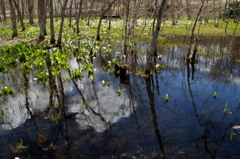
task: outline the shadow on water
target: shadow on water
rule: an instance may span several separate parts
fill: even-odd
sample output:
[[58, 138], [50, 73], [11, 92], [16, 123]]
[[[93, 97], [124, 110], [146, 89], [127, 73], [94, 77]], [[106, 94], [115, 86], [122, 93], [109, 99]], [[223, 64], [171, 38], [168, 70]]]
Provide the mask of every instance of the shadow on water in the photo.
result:
[[[8, 75], [1, 74], [1, 83], [15, 85], [15, 95], [0, 99], [4, 114], [1, 118], [0, 137], [0, 158], [12, 158], [16, 156], [23, 158], [161, 158], [165, 159], [170, 158], [239, 158], [240, 136], [239, 126], [240, 122], [239, 101], [240, 88], [239, 63], [240, 59], [239, 54], [240, 50], [239, 39], [224, 40], [212, 39], [204, 41], [200, 39], [198, 43], [193, 44], [191, 61], [187, 64], [185, 58], [189, 47], [184, 43], [173, 43], [159, 49], [158, 54], [163, 58], [154, 61], [158, 64], [165, 65], [164, 69], [160, 71], [155, 70], [150, 78], [142, 77], [132, 73], [140, 70], [146, 63], [143, 53], [133, 52], [128, 61], [131, 67], [125, 79], [109, 74], [101, 69], [102, 63], [108, 63], [102, 59], [94, 59], [94, 65], [97, 70], [94, 74], [95, 82], [93, 83], [86, 77], [80, 80], [72, 80], [65, 83], [63, 79], [71, 74], [71, 72], [62, 72], [59, 77], [54, 80], [50, 78], [49, 83], [44, 85], [33, 80], [31, 75], [16, 70]], [[80, 66], [76, 60], [72, 58], [71, 63], [72, 68]], [[103, 86], [102, 80], [111, 82], [110, 86]], [[118, 87], [122, 90], [120, 96], [115, 92]], [[49, 72], [51, 72], [51, 62], [47, 62]], [[167, 103], [164, 98], [165, 94], [170, 95]], [[139, 49], [147, 49], [147, 45], [141, 45]], [[216, 98], [212, 93], [216, 92]]]

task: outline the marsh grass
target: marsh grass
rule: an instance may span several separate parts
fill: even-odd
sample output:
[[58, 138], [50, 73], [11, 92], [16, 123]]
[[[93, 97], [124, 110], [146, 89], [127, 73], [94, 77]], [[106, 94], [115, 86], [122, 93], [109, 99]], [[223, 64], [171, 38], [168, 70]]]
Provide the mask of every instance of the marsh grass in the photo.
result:
[[21, 137], [19, 143], [15, 146], [10, 145], [10, 148], [13, 154], [17, 154], [22, 153], [26, 148], [27, 150], [28, 146], [23, 146], [23, 140]]

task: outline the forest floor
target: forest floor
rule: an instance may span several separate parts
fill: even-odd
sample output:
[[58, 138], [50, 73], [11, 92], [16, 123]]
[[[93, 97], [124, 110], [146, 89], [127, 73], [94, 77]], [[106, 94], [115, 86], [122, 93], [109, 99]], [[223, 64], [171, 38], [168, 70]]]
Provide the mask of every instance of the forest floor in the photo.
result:
[[29, 41], [30, 40], [19, 37], [17, 37], [13, 39], [11, 38], [0, 38], [0, 46], [13, 45], [17, 44], [18, 43]]
[[[195, 32], [195, 36], [208, 37], [218, 37], [233, 36], [235, 29], [236, 31], [234, 36], [240, 36], [240, 25], [236, 28], [237, 25], [232, 20], [228, 20], [228, 24], [226, 28], [226, 22], [221, 20], [219, 22], [218, 27], [214, 27], [214, 20], [209, 19], [207, 23], [203, 22], [198, 22]], [[9, 19], [5, 24], [0, 24], [0, 46], [18, 43], [24, 41], [29, 41], [38, 38], [39, 34], [39, 27], [36, 21], [34, 25], [28, 25], [26, 19], [26, 30], [21, 32], [20, 24], [18, 24], [18, 38], [11, 39], [12, 34], [11, 23]], [[194, 20], [188, 20], [183, 18], [178, 20], [176, 25], [172, 25], [172, 19], [167, 19], [163, 22], [161, 32], [159, 38], [160, 39], [170, 38], [191, 36], [192, 29]], [[103, 39], [107, 39], [111, 38], [115, 40], [122, 40], [124, 35], [124, 23], [122, 19], [115, 19], [111, 21], [111, 30], [108, 29], [109, 25], [108, 20], [103, 20], [101, 30], [101, 36]], [[141, 18], [143, 19], [138, 19], [136, 27], [134, 29], [134, 35], [129, 36], [129, 41], [150, 40], [152, 36], [152, 19], [145, 19]], [[89, 27], [86, 20], [82, 20], [80, 24], [80, 35], [84, 37], [89, 37], [95, 40], [99, 18], [93, 18], [90, 22]], [[69, 27], [69, 19], [66, 17], [65, 22], [63, 36], [77, 36], [74, 31], [76, 28], [75, 24], [75, 20], [72, 21], [72, 27]], [[60, 20], [55, 22], [55, 32], [57, 38], [60, 24]], [[50, 32], [49, 27], [49, 20], [47, 23], [47, 33]], [[49, 38], [49, 34], [45, 37], [47, 41]]]

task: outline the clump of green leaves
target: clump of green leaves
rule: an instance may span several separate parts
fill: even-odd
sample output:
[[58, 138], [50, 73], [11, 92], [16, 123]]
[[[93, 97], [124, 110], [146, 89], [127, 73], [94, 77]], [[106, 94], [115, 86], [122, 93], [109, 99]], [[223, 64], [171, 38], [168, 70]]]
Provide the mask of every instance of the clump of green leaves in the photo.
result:
[[122, 63], [120, 62], [126, 59], [126, 56], [125, 55], [120, 53], [121, 52], [115, 52], [115, 56], [119, 63]]
[[103, 70], [107, 70], [110, 74], [113, 74], [115, 70], [115, 64], [117, 64], [116, 60], [114, 59], [113, 58], [110, 62], [109, 60], [107, 66], [103, 66]]
[[51, 120], [57, 123], [62, 119], [62, 118], [61, 114], [57, 113], [59, 114], [53, 115], [50, 116]]
[[12, 86], [7, 87], [6, 85], [5, 88], [4, 86], [1, 90], [0, 88], [0, 96], [8, 97], [6, 96], [10, 95], [13, 95], [14, 94]]
[[0, 37], [11, 37], [11, 34], [12, 30], [11, 32], [12, 28], [10, 27], [3, 27], [1, 28], [0, 29]]
[[83, 76], [82, 70], [83, 71], [80, 67], [79, 69], [75, 69], [71, 71], [72, 75], [72, 79], [76, 80], [80, 80]]
[[120, 96], [121, 94], [121, 88], [119, 86], [116, 90], [117, 95]]
[[167, 93], [165, 96], [165, 101], [168, 102], [169, 100], [169, 95]]
[[5, 63], [1, 61], [0, 64], [0, 72], [4, 72], [6, 68], [6, 67]]
[[54, 65], [55, 70], [62, 70], [60, 69], [68, 70], [70, 68], [69, 61], [67, 59], [67, 55], [63, 53], [58, 50], [54, 51], [54, 52], [53, 56], [50, 57], [53, 67]]
[[161, 61], [162, 59], [162, 55], [158, 55], [157, 58], [158, 61]]
[[108, 82], [107, 82], [103, 80], [102, 79], [102, 84], [105, 86], [110, 86], [110, 82], [111, 83], [110, 81]]
[[159, 71], [165, 68], [164, 65], [156, 64], [155, 68], [156, 68], [157, 71]]
[[10, 145], [10, 148], [13, 153], [13, 154], [17, 154], [22, 153], [26, 148], [27, 150], [28, 146], [23, 146], [23, 140], [21, 137], [19, 143], [15, 146]]
[[15, 57], [5, 57], [2, 55], [0, 55], [0, 72], [7, 72], [8, 69], [16, 66], [16, 62]]
[[45, 72], [41, 72], [37, 78], [38, 80], [44, 83], [46, 83], [46, 82], [48, 79], [48, 73], [44, 71]]
[[217, 96], [217, 92], [215, 90], [213, 93], [213, 97], [215, 100]]
[[42, 69], [46, 67], [46, 65], [45, 61], [42, 57], [38, 57], [34, 62], [34, 67], [35, 65], [36, 69]]
[[94, 83], [95, 80], [94, 75], [90, 75], [89, 77], [92, 83]]
[[145, 68], [137, 68], [136, 73], [136, 75], [144, 78], [148, 76], [145, 74]]

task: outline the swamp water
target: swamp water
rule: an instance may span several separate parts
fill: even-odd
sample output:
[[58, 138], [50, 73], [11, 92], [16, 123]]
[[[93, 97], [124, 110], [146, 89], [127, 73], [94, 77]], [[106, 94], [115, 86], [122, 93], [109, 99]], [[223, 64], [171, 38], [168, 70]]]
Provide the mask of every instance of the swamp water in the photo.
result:
[[[149, 79], [139, 75], [146, 62], [141, 52], [129, 56], [129, 76], [123, 80], [103, 70], [102, 65], [116, 56], [115, 54], [105, 59], [98, 58], [94, 59], [94, 76], [95, 80], [93, 83], [86, 77], [74, 82], [69, 80], [63, 83], [65, 102], [64, 118], [57, 120], [57, 109], [48, 109], [50, 94], [48, 84], [43, 84], [35, 80], [30, 74], [28, 78], [27, 96], [22, 87], [26, 82], [21, 71], [17, 68], [9, 74], [0, 73], [1, 85], [11, 85], [15, 91], [13, 95], [0, 99], [1, 106], [0, 145], [0, 158], [12, 158], [16, 156], [23, 158], [133, 158], [221, 158], [240, 158], [240, 74], [240, 39], [211, 39], [210, 40], [200, 41], [197, 45], [197, 53], [194, 63], [186, 64], [185, 57], [189, 46], [185, 43], [173, 43], [158, 49], [162, 57], [156, 60], [157, 64], [164, 65], [164, 69], [153, 72], [153, 76]], [[70, 63], [72, 68], [78, 68], [78, 64], [74, 58]], [[149, 45], [142, 43], [138, 49], [146, 50]], [[109, 86], [103, 86], [103, 81], [110, 82]], [[61, 74], [68, 77], [68, 71]], [[13, 152], [20, 147], [19, 152]], [[169, 98], [166, 102], [166, 93]], [[116, 92], [119, 86], [120, 91]]]

